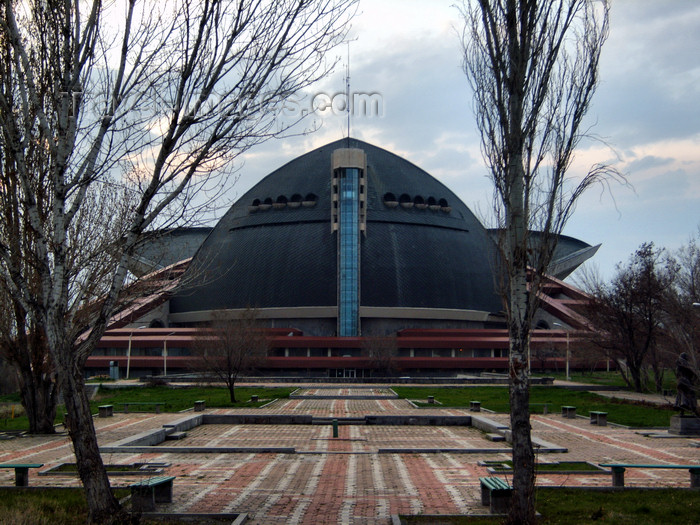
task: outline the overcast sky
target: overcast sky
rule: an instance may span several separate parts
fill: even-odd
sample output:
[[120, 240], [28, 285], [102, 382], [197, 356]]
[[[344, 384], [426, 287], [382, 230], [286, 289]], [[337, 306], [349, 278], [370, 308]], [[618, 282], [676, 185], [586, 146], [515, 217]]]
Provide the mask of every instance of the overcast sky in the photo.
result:
[[[610, 35], [602, 53], [601, 81], [588, 117], [594, 133], [608, 143], [590, 141], [578, 152], [574, 170], [585, 170], [595, 162], [613, 162], [627, 177], [634, 189], [618, 185], [611, 187], [612, 195], [595, 189], [583, 197], [564, 233], [601, 247], [593, 261], [605, 278], [612, 276], [616, 262], [625, 261], [642, 242], [653, 241], [657, 246], [676, 249], [698, 231], [700, 220], [700, 12], [700, 2], [687, 0], [613, 0]], [[471, 108], [471, 94], [461, 67], [461, 53], [458, 32], [462, 25], [453, 0], [362, 0], [351, 32], [350, 63], [351, 92], [380, 94], [383, 114], [353, 118], [351, 135], [403, 156], [446, 184], [476, 213], [489, 209], [491, 188], [480, 153], [479, 141]], [[274, 169], [311, 149], [346, 136], [345, 116], [329, 109], [307, 121], [322, 126], [310, 136], [271, 141], [248, 152], [235, 190], [238, 197]], [[336, 73], [295, 104], [306, 108], [313, 99], [325, 101], [345, 88], [346, 49], [340, 49], [341, 64]]]

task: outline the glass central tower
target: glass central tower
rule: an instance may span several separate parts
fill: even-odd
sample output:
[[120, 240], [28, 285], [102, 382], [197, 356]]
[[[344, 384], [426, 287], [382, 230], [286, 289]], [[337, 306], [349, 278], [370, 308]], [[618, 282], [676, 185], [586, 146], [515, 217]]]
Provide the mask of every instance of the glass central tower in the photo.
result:
[[333, 152], [332, 193], [332, 228], [337, 234], [338, 273], [337, 277], [338, 297], [338, 336], [349, 337], [360, 335], [360, 319], [359, 315], [360, 297], [360, 260], [361, 232], [365, 232], [365, 169], [366, 163], [364, 151], [357, 149], [340, 149]]

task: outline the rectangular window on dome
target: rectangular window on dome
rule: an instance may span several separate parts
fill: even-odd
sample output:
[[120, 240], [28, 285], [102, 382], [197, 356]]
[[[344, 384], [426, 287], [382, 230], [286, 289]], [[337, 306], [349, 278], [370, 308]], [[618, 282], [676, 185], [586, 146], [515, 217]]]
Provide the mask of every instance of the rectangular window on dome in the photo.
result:
[[339, 336], [357, 336], [359, 331], [359, 184], [360, 170], [352, 168], [340, 169], [339, 216], [339, 236], [338, 240], [339, 270], [338, 280], [339, 298], [338, 304], [339, 310]]

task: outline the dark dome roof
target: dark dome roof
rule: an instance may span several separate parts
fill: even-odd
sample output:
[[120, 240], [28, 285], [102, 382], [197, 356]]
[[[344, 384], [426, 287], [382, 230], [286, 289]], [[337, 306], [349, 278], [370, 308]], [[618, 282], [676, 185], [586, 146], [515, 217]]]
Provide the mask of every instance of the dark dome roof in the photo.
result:
[[502, 309], [500, 300], [495, 292], [492, 268], [495, 246], [482, 225], [454, 193], [428, 173], [402, 158], [382, 149], [355, 139], [344, 139], [323, 146], [297, 158], [271, 173], [240, 198], [223, 217], [198, 251], [183, 281], [190, 285], [172, 298], [170, 307], [172, 314], [226, 308], [259, 308], [337, 305], [337, 264], [336, 235], [331, 228], [331, 153], [338, 148], [360, 148], [367, 156], [367, 229], [361, 240], [361, 306], [413, 308], [440, 308], [494, 312]]

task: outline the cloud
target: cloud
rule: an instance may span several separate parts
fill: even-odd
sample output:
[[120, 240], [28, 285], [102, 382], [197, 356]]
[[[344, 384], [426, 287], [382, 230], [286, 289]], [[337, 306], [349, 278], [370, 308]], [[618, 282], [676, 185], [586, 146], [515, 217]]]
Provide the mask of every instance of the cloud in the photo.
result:
[[644, 171], [654, 168], [667, 166], [673, 163], [675, 160], [669, 157], [662, 158], [651, 155], [647, 155], [641, 158], [636, 159], [626, 164], [626, 169], [631, 172]]
[[599, 124], [595, 131], [604, 130], [605, 137], [619, 147], [627, 147], [639, 142], [648, 142], [670, 137], [681, 138], [700, 132], [700, 106], [693, 101], [700, 99], [700, 62], [695, 51], [700, 48], [700, 3], [677, 0], [661, 2], [650, 0], [619, 0], [612, 3], [610, 36], [603, 49], [600, 74], [601, 82], [592, 107], [590, 118]]

